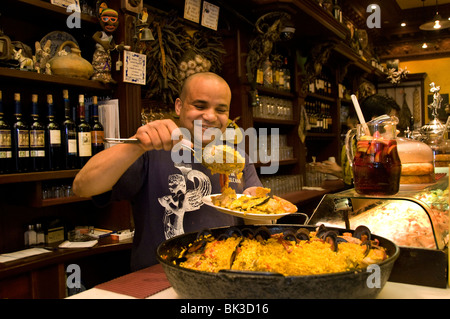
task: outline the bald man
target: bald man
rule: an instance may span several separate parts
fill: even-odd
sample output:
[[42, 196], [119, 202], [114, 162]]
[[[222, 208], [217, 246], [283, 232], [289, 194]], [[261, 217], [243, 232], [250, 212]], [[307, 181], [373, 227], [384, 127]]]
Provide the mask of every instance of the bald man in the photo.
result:
[[[242, 224], [242, 219], [222, 213], [202, 203], [202, 197], [221, 192], [220, 177], [217, 173], [213, 175], [208, 169], [193, 159], [184, 163], [174, 163], [171, 150], [178, 141], [173, 139], [172, 134], [176, 129], [181, 129], [184, 138], [189, 138], [193, 144], [198, 143], [204, 146], [212, 141], [211, 134], [203, 134], [209, 130], [225, 131], [228, 121], [231, 98], [231, 90], [224, 79], [213, 73], [206, 72], [193, 74], [185, 81], [180, 96], [175, 102], [175, 110], [180, 119], [180, 128], [170, 119], [151, 122], [140, 127], [133, 137], [138, 139], [140, 143], [134, 144], [118, 144], [103, 151], [92, 157], [76, 176], [73, 185], [74, 194], [85, 197], [93, 196], [95, 202], [102, 205], [118, 200], [131, 200], [135, 227], [135, 233], [131, 264], [132, 270], [138, 270], [156, 263], [156, 248], [162, 241], [186, 232], [197, 231], [207, 227], [215, 227]], [[254, 167], [246, 156], [246, 164], [241, 178], [231, 175], [228, 185], [239, 193], [254, 193], [254, 187], [262, 186]]]

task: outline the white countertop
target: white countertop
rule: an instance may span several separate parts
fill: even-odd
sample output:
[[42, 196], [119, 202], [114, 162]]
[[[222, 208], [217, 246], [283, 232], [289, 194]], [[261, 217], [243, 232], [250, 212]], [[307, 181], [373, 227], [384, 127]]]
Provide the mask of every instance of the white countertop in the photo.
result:
[[[445, 289], [414, 285], [404, 284], [392, 282], [387, 282], [386, 284], [376, 299], [450, 299], [450, 288]], [[93, 288], [67, 298], [69, 299], [136, 299], [132, 297], [122, 294], [120, 294], [97, 288]], [[172, 287], [171, 287], [149, 297], [146, 299], [178, 299], [178, 296]]]

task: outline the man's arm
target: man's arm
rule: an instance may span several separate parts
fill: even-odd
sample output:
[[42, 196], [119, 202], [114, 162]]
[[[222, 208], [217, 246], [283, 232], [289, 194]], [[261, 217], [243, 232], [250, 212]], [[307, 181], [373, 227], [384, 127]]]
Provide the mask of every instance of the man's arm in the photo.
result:
[[134, 144], [122, 144], [116, 145], [101, 152], [92, 157], [80, 171], [75, 178], [73, 184], [73, 190], [76, 195], [83, 197], [88, 197], [100, 194], [110, 190], [129, 167], [141, 156], [147, 151], [152, 150], [170, 150], [173, 145], [171, 133], [179, 127], [171, 120], [161, 120], [152, 122], [140, 127], [134, 137], [138, 139], [140, 143]]

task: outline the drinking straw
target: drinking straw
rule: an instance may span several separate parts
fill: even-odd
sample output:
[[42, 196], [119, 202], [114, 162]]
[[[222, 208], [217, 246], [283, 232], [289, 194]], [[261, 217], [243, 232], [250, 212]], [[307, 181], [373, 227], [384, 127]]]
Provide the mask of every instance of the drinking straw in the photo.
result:
[[366, 135], [370, 135], [370, 132], [366, 123], [364, 117], [362, 113], [361, 108], [358, 101], [356, 96], [353, 93], [351, 96], [352, 101], [356, 111], [358, 118], [366, 133]]

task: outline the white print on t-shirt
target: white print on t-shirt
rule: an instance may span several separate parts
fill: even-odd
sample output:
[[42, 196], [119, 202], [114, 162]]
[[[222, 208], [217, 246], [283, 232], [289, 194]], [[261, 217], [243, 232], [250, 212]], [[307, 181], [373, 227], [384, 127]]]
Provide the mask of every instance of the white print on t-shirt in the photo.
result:
[[[193, 211], [199, 209], [203, 203], [202, 198], [211, 194], [211, 182], [207, 175], [197, 170], [193, 170], [191, 165], [185, 164], [175, 164], [175, 167], [179, 169], [182, 174], [173, 174], [168, 177], [168, 183], [171, 194], [158, 198], [159, 203], [165, 208], [165, 213], [163, 219], [165, 238], [168, 239], [177, 235], [184, 234], [183, 220], [185, 212]], [[187, 189], [187, 181], [193, 182], [194, 189]]]

